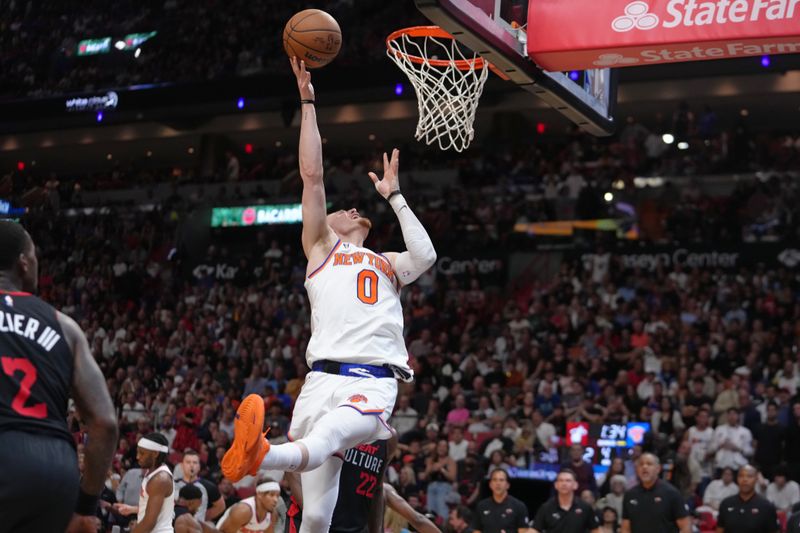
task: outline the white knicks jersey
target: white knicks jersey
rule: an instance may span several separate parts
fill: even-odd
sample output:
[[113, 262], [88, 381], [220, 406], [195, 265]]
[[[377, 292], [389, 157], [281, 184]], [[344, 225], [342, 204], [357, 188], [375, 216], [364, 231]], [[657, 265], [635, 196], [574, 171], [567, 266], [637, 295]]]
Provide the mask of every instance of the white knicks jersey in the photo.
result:
[[[175, 533], [172, 524], [174, 517], [174, 507], [175, 501], [171, 494], [164, 499], [155, 525], [150, 533]], [[162, 465], [145, 476], [142, 481], [139, 500], [137, 518], [137, 522], [141, 522], [145, 518], [147, 504], [149, 500], [149, 495], [147, 491], [147, 486], [150, 480], [156, 475], [162, 472], [167, 473], [172, 481], [172, 472], [166, 465]]]
[[[250, 509], [252, 514], [249, 522], [244, 526], [237, 530], [240, 533], [260, 533], [268, 530], [271, 525], [272, 514], [267, 512], [264, 520], [258, 522], [256, 506], [255, 496], [252, 496], [238, 502], [247, 505]], [[234, 506], [230, 506], [226, 511], [217, 524], [218, 529], [222, 528], [223, 524], [230, 514]]]
[[387, 364], [395, 366], [411, 374], [408, 364], [408, 355], [403, 335], [403, 313], [399, 295], [399, 282], [388, 259], [366, 248], [338, 241], [324, 262], [308, 276], [305, 283], [311, 306], [311, 323], [312, 333], [306, 356], [309, 366], [320, 360], [324, 360], [380, 366]]

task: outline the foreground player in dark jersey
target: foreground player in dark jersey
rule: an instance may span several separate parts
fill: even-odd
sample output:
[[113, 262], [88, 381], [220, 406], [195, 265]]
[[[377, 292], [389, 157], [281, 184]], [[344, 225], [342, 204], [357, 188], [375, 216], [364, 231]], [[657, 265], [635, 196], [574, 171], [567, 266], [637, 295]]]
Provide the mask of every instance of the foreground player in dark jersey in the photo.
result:
[[[338, 497], [329, 532], [334, 533], [383, 533], [384, 503], [407, 520], [419, 533], [440, 533], [437, 527], [429, 520], [410, 506], [396, 491], [391, 485], [382, 483], [388, 457], [392, 457], [397, 446], [397, 439], [394, 437], [388, 441], [377, 441], [371, 444], [364, 444], [348, 450], [342, 456], [343, 463], [339, 485]], [[302, 519], [302, 493], [299, 474], [286, 471], [285, 478], [289, 483], [292, 493], [292, 504], [287, 513], [287, 524], [286, 533], [298, 533]]]
[[[31, 294], [37, 290], [38, 264], [34, 243], [29, 234], [17, 223], [0, 220], [0, 463], [3, 474], [0, 478], [0, 533], [25, 532], [96, 532], [100, 523], [95, 516], [98, 498], [117, 443], [117, 423], [113, 406], [103, 376], [92, 355], [84, 333], [74, 321]], [[75, 446], [66, 422], [69, 394], [75, 399], [80, 416], [88, 431], [85, 453], [85, 471], [80, 481]]]

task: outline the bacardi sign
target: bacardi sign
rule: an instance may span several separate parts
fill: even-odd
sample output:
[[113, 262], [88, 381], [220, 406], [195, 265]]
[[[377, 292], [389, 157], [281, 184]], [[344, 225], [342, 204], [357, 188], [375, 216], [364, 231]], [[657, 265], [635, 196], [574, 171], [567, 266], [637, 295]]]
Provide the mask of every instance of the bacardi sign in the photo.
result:
[[541, 67], [550, 71], [630, 66], [661, 63], [704, 60], [800, 52], [800, 0], [602, 0], [530, 0], [528, 25], [528, 55]]

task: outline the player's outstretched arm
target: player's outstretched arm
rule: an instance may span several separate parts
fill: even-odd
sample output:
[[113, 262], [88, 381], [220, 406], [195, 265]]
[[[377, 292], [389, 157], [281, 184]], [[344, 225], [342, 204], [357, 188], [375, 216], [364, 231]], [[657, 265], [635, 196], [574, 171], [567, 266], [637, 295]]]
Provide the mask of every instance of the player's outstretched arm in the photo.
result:
[[378, 193], [388, 200], [398, 218], [406, 245], [407, 251], [400, 253], [390, 252], [386, 254], [400, 281], [404, 285], [411, 283], [433, 266], [436, 260], [436, 253], [431, 240], [421, 223], [411, 210], [400, 191], [399, 180], [399, 150], [393, 149], [391, 159], [384, 153], [384, 175], [382, 180], [374, 173], [370, 171], [369, 175]]
[[314, 89], [311, 83], [311, 74], [306, 69], [304, 62], [292, 57], [290, 61], [297, 82], [301, 100], [301, 117], [301, 127], [299, 147], [299, 171], [303, 182], [302, 205], [303, 228], [302, 235], [302, 243], [306, 258], [310, 259], [313, 249], [318, 246], [324, 247], [326, 255], [335, 242], [335, 235], [327, 224], [327, 213], [323, 174], [322, 144], [317, 124], [315, 109], [313, 102], [315, 97]]
[[80, 485], [80, 494], [76, 508], [76, 514], [83, 516], [95, 516], [97, 500], [101, 491], [117, 445], [118, 429], [115, 411], [103, 376], [92, 354], [84, 333], [73, 319], [59, 312], [57, 317], [73, 354], [74, 360], [71, 393], [82, 421], [86, 425], [88, 436], [85, 451], [85, 469]]
[[394, 487], [387, 483], [383, 483], [383, 489], [387, 506], [407, 520], [419, 533], [440, 533], [440, 530], [426, 517], [417, 511], [404, 499], [398, 494]]

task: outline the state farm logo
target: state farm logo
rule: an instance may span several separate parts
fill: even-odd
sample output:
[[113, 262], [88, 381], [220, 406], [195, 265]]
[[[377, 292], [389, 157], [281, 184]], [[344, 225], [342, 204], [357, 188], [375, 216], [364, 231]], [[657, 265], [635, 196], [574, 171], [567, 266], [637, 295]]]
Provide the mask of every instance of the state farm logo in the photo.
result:
[[612, 23], [612, 29], [617, 32], [627, 32], [635, 28], [642, 30], [651, 30], [655, 28], [659, 25], [660, 20], [658, 16], [649, 12], [649, 7], [647, 3], [643, 1], [634, 1], [627, 5], [625, 9], [625, 14], [614, 19]]
[[679, 27], [695, 27], [764, 22], [771, 23], [799, 18], [800, 14], [798, 7], [798, 0], [719, 0], [712, 1], [690, 0], [670, 0], [658, 10], [661, 16], [650, 12], [651, 7], [646, 1], [638, 0], [629, 3], [624, 10], [624, 15], [617, 16], [610, 25], [615, 32], [624, 33], [634, 29], [645, 30], [652, 30], [660, 26], [665, 29], [673, 29]]
[[609, 54], [601, 54], [597, 60], [593, 62], [594, 65], [600, 67], [611, 67], [635, 64], [639, 62], [639, 58], [627, 57], [620, 54], [613, 53]]

